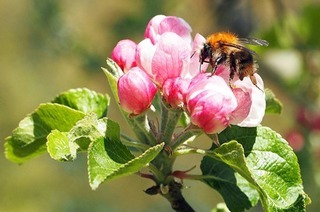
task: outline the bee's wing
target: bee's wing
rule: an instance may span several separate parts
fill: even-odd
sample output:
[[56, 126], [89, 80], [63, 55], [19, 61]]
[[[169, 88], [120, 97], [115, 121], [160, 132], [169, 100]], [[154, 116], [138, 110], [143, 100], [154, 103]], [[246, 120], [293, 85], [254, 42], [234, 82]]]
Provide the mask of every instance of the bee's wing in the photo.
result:
[[221, 44], [224, 46], [228, 46], [231, 47], [236, 48], [243, 51], [248, 51], [250, 54], [255, 55], [256, 55], [256, 52], [250, 49], [245, 47], [245, 46], [237, 44], [229, 43], [225, 43]]
[[270, 44], [265, 40], [254, 38], [238, 38], [239, 41], [244, 44], [258, 45], [263, 46], [267, 46]]

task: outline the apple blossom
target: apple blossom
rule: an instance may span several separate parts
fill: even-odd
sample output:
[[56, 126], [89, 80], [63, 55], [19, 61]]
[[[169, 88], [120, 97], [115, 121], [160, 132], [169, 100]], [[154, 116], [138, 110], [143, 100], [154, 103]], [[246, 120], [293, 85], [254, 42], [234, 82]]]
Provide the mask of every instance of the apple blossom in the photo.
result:
[[133, 115], [137, 115], [141, 113], [150, 107], [152, 101], [156, 93], [157, 89], [155, 85], [145, 73], [141, 69], [137, 67], [133, 67], [126, 73], [119, 78], [118, 83], [118, 93], [120, 104], [123, 110]]
[[245, 100], [247, 101], [251, 101], [250, 109], [249, 113], [244, 120], [243, 120], [239, 123], [237, 123], [238, 126], [245, 127], [254, 127], [258, 126], [261, 122], [264, 116], [266, 107], [265, 93], [261, 90], [264, 90], [264, 84], [261, 77], [256, 73], [254, 75], [257, 81], [257, 85], [256, 87], [248, 77], [243, 79], [242, 81], [238, 79], [238, 80], [233, 83], [237, 87], [242, 88], [244, 92], [249, 92], [250, 94], [250, 100]]
[[[196, 33], [193, 42], [191, 38], [191, 27], [181, 18], [170, 16], [158, 15], [151, 19], [145, 31], [145, 38], [137, 44], [129, 40], [120, 41], [112, 52], [112, 58], [127, 74], [120, 78], [118, 84], [120, 103], [124, 110], [133, 114], [139, 114], [148, 108], [158, 88], [164, 99], [173, 109], [179, 107], [185, 110], [190, 116], [191, 123], [201, 128], [207, 133], [219, 133], [230, 124], [248, 127], [253, 127], [259, 125], [264, 115], [265, 107], [265, 94], [254, 85], [247, 76], [241, 81], [236, 75], [230, 83], [230, 68], [223, 65], [219, 65], [216, 70], [214, 75], [204, 73], [208, 66], [207, 62], [200, 65], [199, 58], [201, 50], [206, 40], [202, 35]], [[257, 81], [257, 86], [263, 90], [263, 81], [259, 75], [255, 74]]]

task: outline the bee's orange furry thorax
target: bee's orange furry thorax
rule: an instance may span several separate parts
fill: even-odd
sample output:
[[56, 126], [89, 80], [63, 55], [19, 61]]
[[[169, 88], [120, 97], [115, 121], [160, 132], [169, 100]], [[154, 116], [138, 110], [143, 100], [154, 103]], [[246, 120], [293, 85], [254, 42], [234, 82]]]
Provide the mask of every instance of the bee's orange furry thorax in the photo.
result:
[[225, 32], [220, 32], [212, 34], [207, 37], [207, 43], [211, 46], [216, 49], [219, 48], [221, 43], [229, 43], [238, 44], [238, 39], [236, 35], [231, 33]]

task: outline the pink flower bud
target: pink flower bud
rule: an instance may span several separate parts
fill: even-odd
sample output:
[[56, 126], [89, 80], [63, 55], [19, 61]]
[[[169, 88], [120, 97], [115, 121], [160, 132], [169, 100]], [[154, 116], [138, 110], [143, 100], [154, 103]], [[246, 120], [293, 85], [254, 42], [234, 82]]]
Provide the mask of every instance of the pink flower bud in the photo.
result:
[[137, 115], [149, 108], [156, 93], [157, 88], [147, 75], [147, 74], [137, 67], [133, 67], [126, 73], [119, 78], [118, 83], [118, 94], [121, 106], [123, 110], [133, 115]]
[[177, 78], [175, 78], [167, 79], [164, 84], [162, 89], [163, 93], [163, 95], [167, 103], [173, 108], [183, 107], [185, 103], [185, 95], [187, 91], [188, 87], [190, 83], [190, 79], [183, 79], [179, 77]]
[[203, 129], [208, 134], [218, 133], [225, 129], [229, 124], [230, 117], [232, 113], [237, 107], [237, 101], [234, 95], [229, 86], [221, 77], [215, 76], [210, 76], [210, 74], [201, 74], [194, 78], [189, 87], [186, 97], [187, 107], [190, 114], [191, 122], [196, 125]]
[[111, 56], [112, 60], [114, 60], [124, 72], [126, 72], [131, 68], [136, 66], [135, 56], [136, 48], [137, 44], [134, 42], [130, 40], [126, 39], [127, 40], [122, 40], [118, 42], [116, 46], [113, 50]]

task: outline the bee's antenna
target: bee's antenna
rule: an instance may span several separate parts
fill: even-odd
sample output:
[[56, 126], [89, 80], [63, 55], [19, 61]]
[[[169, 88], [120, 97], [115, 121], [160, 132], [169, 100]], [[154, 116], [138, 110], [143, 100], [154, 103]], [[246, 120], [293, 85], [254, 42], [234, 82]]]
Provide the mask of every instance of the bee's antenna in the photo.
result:
[[193, 57], [196, 52], [195, 50], [190, 57], [191, 59]]
[[263, 91], [258, 85], [255, 85], [258, 89], [264, 93], [264, 89]]

